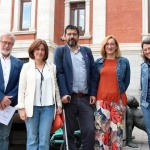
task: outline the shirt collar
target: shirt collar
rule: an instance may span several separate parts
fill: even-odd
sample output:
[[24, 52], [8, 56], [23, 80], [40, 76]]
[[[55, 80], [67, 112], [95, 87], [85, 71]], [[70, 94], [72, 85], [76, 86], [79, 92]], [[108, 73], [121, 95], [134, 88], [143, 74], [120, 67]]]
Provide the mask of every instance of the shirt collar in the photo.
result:
[[[68, 44], [67, 44], [69, 49], [73, 52], [74, 52]], [[80, 50], [80, 46], [78, 44], [78, 53]]]
[[12, 55], [10, 55], [6, 58], [0, 53], [0, 58], [3, 58], [5, 61], [5, 59], [10, 59], [10, 56]]

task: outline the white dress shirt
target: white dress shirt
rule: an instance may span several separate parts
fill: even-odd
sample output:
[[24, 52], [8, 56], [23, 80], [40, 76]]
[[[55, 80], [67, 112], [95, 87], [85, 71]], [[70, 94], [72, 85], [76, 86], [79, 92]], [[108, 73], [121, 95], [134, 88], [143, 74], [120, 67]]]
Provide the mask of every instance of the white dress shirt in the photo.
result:
[[[52, 91], [52, 81], [51, 74], [47, 65], [45, 65], [42, 72], [42, 68], [41, 70], [36, 69], [36, 86], [34, 100], [34, 106], [47, 106], [52, 105], [54, 104], [53, 100]], [[41, 79], [41, 72], [43, 75], [44, 79], [42, 82]]]
[[2, 66], [3, 74], [4, 81], [5, 91], [9, 80], [10, 70], [11, 66], [10, 55], [6, 58], [2, 56], [4, 55], [0, 54], [0, 57]]

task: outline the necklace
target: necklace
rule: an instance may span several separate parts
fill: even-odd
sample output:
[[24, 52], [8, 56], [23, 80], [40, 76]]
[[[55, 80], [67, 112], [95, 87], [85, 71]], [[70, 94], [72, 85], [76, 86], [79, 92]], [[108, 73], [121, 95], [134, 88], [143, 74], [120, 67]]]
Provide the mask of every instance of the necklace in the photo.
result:
[[40, 102], [42, 107], [42, 99], [41, 101], [42, 97], [42, 81], [44, 81], [43, 70], [45, 66], [45, 63], [43, 67], [41, 72], [39, 69], [40, 68], [36, 68], [41, 75], [41, 79], [40, 88], [41, 93], [40, 94]]

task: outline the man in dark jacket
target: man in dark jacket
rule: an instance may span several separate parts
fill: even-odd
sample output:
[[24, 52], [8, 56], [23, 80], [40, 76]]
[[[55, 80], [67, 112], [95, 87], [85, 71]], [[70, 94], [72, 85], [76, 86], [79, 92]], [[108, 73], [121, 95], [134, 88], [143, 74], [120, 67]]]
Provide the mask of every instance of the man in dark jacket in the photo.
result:
[[[0, 109], [3, 110], [8, 106], [14, 106], [17, 104], [18, 92], [18, 87], [19, 77], [22, 66], [22, 61], [10, 55], [12, 48], [14, 44], [15, 40], [14, 36], [10, 33], [5, 33], [7, 34], [3, 34], [0, 38], [0, 52], [1, 50], [0, 59]], [[0, 149], [3, 150], [8, 150], [9, 141], [8, 138], [10, 131], [13, 119], [12, 117], [8, 125], [7, 126], [1, 123], [0, 124]]]
[[[77, 44], [78, 43], [79, 35], [79, 31], [77, 27], [76, 26], [68, 25], [65, 30], [65, 37], [67, 44], [62, 47], [61, 46], [56, 48], [55, 53], [54, 60], [56, 65], [57, 73], [58, 84], [62, 101], [62, 103], [64, 103], [66, 118], [66, 124], [67, 128], [68, 140], [69, 150], [75, 150], [74, 131], [74, 127], [76, 119], [78, 117], [81, 132], [82, 134], [82, 150], [93, 150], [94, 148], [94, 113], [92, 108], [92, 104], [95, 104], [96, 98], [98, 78], [95, 68], [95, 65], [92, 53], [90, 48], [84, 47]], [[70, 97], [71, 101], [68, 101], [68, 97]]]

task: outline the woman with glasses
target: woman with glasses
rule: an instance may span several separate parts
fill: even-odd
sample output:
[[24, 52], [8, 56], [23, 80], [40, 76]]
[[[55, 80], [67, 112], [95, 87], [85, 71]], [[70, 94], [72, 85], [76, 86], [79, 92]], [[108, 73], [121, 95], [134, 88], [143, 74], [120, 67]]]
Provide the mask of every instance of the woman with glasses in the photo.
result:
[[19, 110], [19, 114], [21, 119], [25, 121], [27, 132], [27, 150], [49, 150], [49, 146], [50, 132], [54, 118], [55, 114], [58, 113], [58, 114], [62, 113], [62, 108], [61, 110], [62, 104], [60, 98], [59, 92], [56, 79], [56, 68], [54, 64], [50, 63], [47, 61], [48, 55], [48, 47], [45, 41], [40, 39], [36, 39], [30, 46], [28, 50], [30, 60], [28, 63], [24, 64], [20, 75], [19, 87], [18, 98], [18, 105], [16, 106]]
[[148, 137], [149, 149], [150, 147], [150, 37], [148, 37], [144, 39], [141, 44], [143, 56], [144, 63], [141, 64], [141, 78], [140, 76], [141, 82], [140, 81], [141, 87], [141, 91], [142, 89], [141, 95], [140, 102], [142, 113], [143, 111], [144, 121]]
[[103, 41], [102, 43], [101, 50], [100, 50], [102, 58], [97, 59], [96, 63], [99, 76], [99, 83], [98, 88], [96, 105], [95, 124], [95, 150], [122, 150], [123, 125], [124, 110], [124, 106], [127, 106], [127, 102], [126, 91], [130, 82], [130, 67], [129, 62], [126, 58], [122, 57], [121, 56], [119, 45], [115, 37], [113, 36], [107, 36]]

